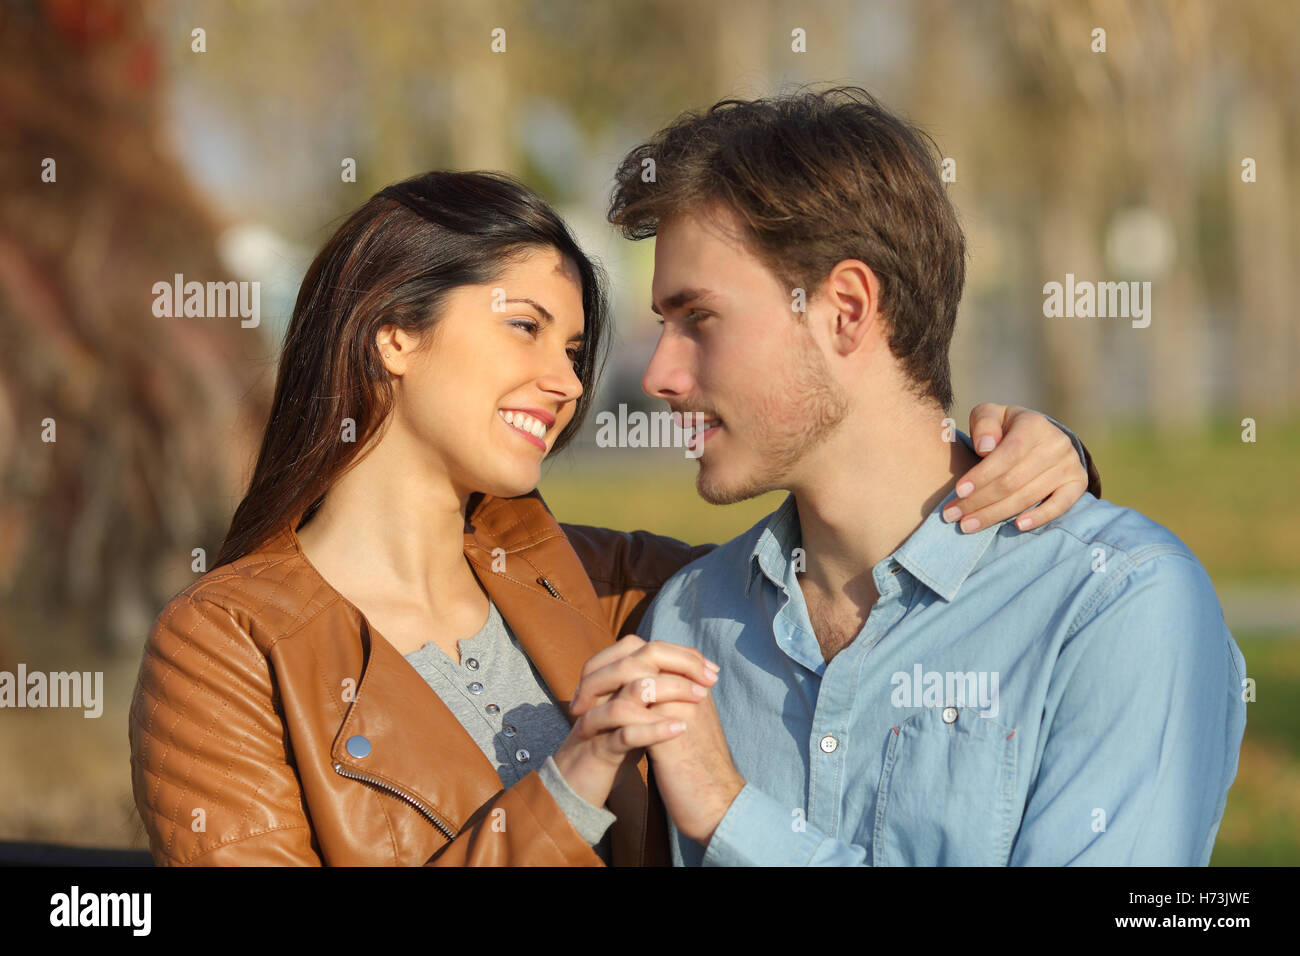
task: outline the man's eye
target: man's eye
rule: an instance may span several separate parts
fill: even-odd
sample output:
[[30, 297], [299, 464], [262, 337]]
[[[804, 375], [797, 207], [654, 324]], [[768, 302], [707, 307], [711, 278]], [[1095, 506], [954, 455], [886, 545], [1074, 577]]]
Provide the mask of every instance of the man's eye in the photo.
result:
[[581, 350], [570, 350], [568, 354], [576, 369], [580, 364], [582, 355]]
[[[695, 324], [708, 316], [708, 313], [698, 310], [692, 310], [685, 315], [683, 320], [688, 323]], [[659, 317], [656, 321], [660, 326], [664, 325], [664, 317]]]

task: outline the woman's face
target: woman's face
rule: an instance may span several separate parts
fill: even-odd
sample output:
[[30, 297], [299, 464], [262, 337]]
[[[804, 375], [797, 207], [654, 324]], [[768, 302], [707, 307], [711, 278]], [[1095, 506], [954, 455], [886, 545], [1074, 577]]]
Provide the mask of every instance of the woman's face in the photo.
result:
[[380, 352], [395, 375], [394, 425], [405, 446], [436, 471], [445, 472], [460, 497], [478, 490], [500, 498], [526, 494], [538, 486], [541, 462], [572, 417], [583, 389], [574, 363], [582, 344], [584, 317], [580, 276], [574, 264], [554, 248], [540, 248], [511, 263], [493, 283], [456, 288], [449, 296], [443, 316], [422, 342], [401, 332], [380, 332]]

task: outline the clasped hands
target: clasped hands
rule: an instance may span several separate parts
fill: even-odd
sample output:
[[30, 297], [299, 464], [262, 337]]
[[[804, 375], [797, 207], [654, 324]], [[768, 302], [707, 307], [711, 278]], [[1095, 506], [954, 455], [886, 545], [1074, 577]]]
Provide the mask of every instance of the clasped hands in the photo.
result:
[[641, 758], [648, 750], [664, 806], [680, 832], [706, 846], [732, 802], [745, 784], [731, 758], [710, 691], [718, 679], [718, 666], [692, 648], [660, 641], [648, 642], [629, 634], [585, 663], [569, 712], [576, 719], [571, 732], [553, 758], [569, 786], [592, 805], [603, 805], [616, 781], [636, 769]]

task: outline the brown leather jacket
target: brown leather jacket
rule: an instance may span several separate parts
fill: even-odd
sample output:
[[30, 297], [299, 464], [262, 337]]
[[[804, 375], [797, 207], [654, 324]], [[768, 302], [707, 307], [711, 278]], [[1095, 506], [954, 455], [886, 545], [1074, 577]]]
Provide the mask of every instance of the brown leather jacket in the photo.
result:
[[[160, 615], [145, 648], [130, 715], [131, 772], [136, 805], [146, 827], [154, 860], [163, 865], [603, 865], [569, 821], [534, 771], [508, 790], [469, 734], [403, 656], [367, 624], [360, 611], [326, 583], [304, 557], [291, 524], [255, 552], [206, 574], [174, 599]], [[617, 638], [633, 631], [658, 588], [681, 566], [712, 549], [650, 534], [557, 524], [537, 492], [511, 500], [477, 496], [471, 501], [465, 536], [466, 558], [556, 699], [566, 708], [586, 660]], [[614, 865], [668, 865], [665, 814], [644, 758], [639, 771], [617, 784], [606, 805], [618, 817], [609, 834]], [[493, 571], [493, 550], [503, 548], [504, 571]]]

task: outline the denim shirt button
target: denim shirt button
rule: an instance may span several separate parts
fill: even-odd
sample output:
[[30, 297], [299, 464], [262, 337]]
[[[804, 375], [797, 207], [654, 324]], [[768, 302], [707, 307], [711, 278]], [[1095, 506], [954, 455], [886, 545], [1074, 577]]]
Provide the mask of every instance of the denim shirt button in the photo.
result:
[[956, 707], [949, 706], [944, 709], [942, 713], [942, 719], [945, 723], [950, 724], [954, 723], [958, 717], [958, 711]]
[[838, 742], [833, 735], [827, 734], [819, 742], [820, 749], [827, 754], [834, 752], [837, 748]]

